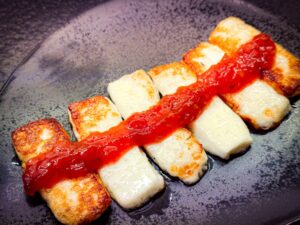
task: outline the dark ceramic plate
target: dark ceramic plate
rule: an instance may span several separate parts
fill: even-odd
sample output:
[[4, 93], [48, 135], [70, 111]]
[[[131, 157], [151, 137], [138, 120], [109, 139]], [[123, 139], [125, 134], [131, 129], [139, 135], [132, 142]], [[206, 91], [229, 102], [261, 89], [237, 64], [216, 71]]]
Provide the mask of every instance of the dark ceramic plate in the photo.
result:
[[[11, 145], [10, 134], [12, 130], [30, 121], [45, 117], [56, 117], [72, 135], [67, 116], [67, 106], [70, 102], [77, 101], [98, 94], [107, 95], [106, 87], [109, 82], [125, 74], [140, 68], [148, 69], [156, 65], [180, 60], [183, 53], [201, 41], [207, 40], [208, 34], [221, 19], [231, 15], [238, 16], [269, 34], [277, 41], [299, 56], [300, 42], [300, 34], [276, 17], [249, 4], [239, 1], [162, 1], [109, 1], [87, 11], [53, 34], [28, 57], [24, 64], [18, 67], [9, 79], [6, 86], [2, 89], [0, 107], [0, 152], [0, 216], [1, 224], [56, 224], [57, 222], [50, 211], [40, 197], [27, 198], [23, 192], [21, 177], [21, 167], [17, 165], [14, 151]], [[210, 157], [210, 169], [199, 183], [189, 188], [178, 181], [167, 178], [167, 188], [162, 194], [142, 208], [128, 213], [123, 211], [114, 203], [98, 222], [110, 224], [267, 224], [282, 224], [296, 220], [300, 213], [300, 101], [293, 99], [291, 113], [278, 128], [270, 132], [262, 134], [253, 133], [254, 142], [250, 150], [243, 155], [226, 162]]]

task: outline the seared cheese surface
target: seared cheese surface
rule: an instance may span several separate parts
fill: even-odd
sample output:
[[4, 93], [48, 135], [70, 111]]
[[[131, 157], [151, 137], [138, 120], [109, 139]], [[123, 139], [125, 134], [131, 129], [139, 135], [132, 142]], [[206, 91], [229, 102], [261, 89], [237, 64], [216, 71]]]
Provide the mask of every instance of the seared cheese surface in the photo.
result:
[[[116, 81], [109, 83], [108, 87], [108, 91], [113, 101], [121, 114], [125, 119], [134, 113], [146, 110], [157, 103], [160, 99], [158, 91], [154, 88], [153, 88], [151, 79], [149, 79], [143, 70], [137, 70], [136, 72], [130, 75], [125, 75], [120, 79]], [[136, 97], [133, 100], [133, 96], [139, 96], [138, 98]]]
[[282, 95], [280, 95], [269, 85], [265, 81], [257, 80], [252, 84], [248, 86], [241, 91], [235, 94], [229, 94], [225, 96], [226, 100], [233, 106], [240, 115], [251, 123], [255, 128], [267, 130], [279, 124], [291, 108], [288, 99]]
[[[211, 153], [225, 159], [229, 158], [229, 155], [243, 151], [251, 144], [252, 140], [245, 124], [219, 97], [214, 97], [211, 103], [207, 106], [202, 114], [193, 122], [189, 126], [189, 127], [193, 134], [203, 145], [206, 150]], [[149, 73], [157, 87], [161, 86], [160, 83], [165, 82], [164, 87], [170, 87], [172, 82], [173, 86], [167, 90], [162, 90], [162, 93], [173, 94], [178, 87], [185, 86], [196, 82], [197, 78], [196, 74], [186, 65], [183, 63], [173, 63], [156, 67], [150, 70]], [[175, 85], [174, 80], [178, 81]], [[209, 57], [207, 61], [211, 61]], [[186, 82], [188, 79], [189, 83]]]
[[217, 24], [216, 28], [212, 31], [209, 38], [209, 42], [218, 46], [227, 53], [230, 54], [238, 50], [238, 49], [241, 45], [246, 43], [252, 40], [252, 38], [260, 33], [260, 31], [259, 31], [253, 27], [247, 24], [242, 20], [238, 18], [234, 17], [228, 17]]
[[153, 68], [148, 72], [152, 79], [154, 84], [157, 89], [163, 96], [173, 94], [176, 92], [179, 87], [191, 85], [197, 81], [197, 77], [193, 74], [192, 70], [183, 63], [179, 62], [175, 62], [177, 63], [172, 63], [164, 66], [160, 66]]
[[174, 177], [177, 177], [185, 183], [190, 184], [197, 182], [207, 169], [207, 156], [201, 145], [193, 136], [189, 130], [185, 129], [178, 129], [168, 137], [161, 142], [145, 146], [147, 152], [154, 161], [159, 165], [161, 169], [165, 171]]
[[[278, 92], [282, 93], [287, 96], [294, 96], [300, 94], [300, 60], [295, 56], [287, 50], [280, 45], [276, 43], [276, 51], [275, 62], [271, 72], [263, 75], [263, 79], [275, 88]], [[242, 20], [238, 18], [234, 17], [228, 17], [220, 22], [212, 32], [210, 35], [209, 40], [212, 44], [219, 46], [222, 50], [229, 54], [231, 54], [238, 50], [241, 45], [246, 43], [252, 39], [256, 35], [260, 33], [260, 31], [251, 26], [247, 24]]]
[[[257, 129], [262, 129], [266, 130], [275, 126], [281, 122], [285, 115], [289, 112], [290, 108], [289, 100], [284, 96], [279, 94], [267, 83], [261, 80], [257, 80], [237, 93], [224, 95], [223, 97], [228, 105], [245, 120]], [[201, 43], [198, 47], [193, 50], [193, 54], [188, 53], [188, 55], [184, 57], [185, 62], [193, 68], [195, 68], [200, 74], [208, 69], [213, 65], [218, 63], [224, 55], [224, 53], [218, 46], [207, 43]]]
[[187, 66], [184, 63], [180, 62], [175, 62], [169, 64], [158, 66], [151, 69], [148, 73], [152, 79], [155, 86], [162, 95], [167, 95], [174, 94], [179, 87], [191, 85], [197, 81], [197, 77], [195, 73]]
[[[96, 174], [88, 174], [87, 176], [78, 178], [65, 180], [57, 183], [52, 188], [40, 190], [40, 192], [57, 219], [62, 223], [67, 224], [85, 224], [91, 222], [100, 216], [110, 204], [111, 200], [107, 192]], [[70, 142], [69, 136], [67, 134], [60, 124], [54, 119], [42, 119], [37, 121], [27, 124], [13, 132], [12, 136], [13, 142], [16, 152], [23, 163], [43, 152], [49, 152], [59, 142]]]
[[103, 181], [110, 191], [112, 196], [123, 208], [127, 209], [131, 209], [136, 208], [142, 205], [147, 202], [150, 198], [159, 192], [164, 188], [164, 181], [162, 176], [153, 168], [144, 152], [140, 149], [138, 147], [134, 147], [129, 151], [125, 154], [114, 165], [107, 166], [100, 171], [100, 175]]
[[79, 141], [85, 138], [93, 132], [102, 132], [107, 130], [112, 127], [117, 126], [122, 120], [119, 113], [115, 107], [108, 99], [101, 96], [95, 96], [88, 99], [70, 104], [68, 108], [69, 119], [71, 122], [74, 133], [76, 137]]
[[[121, 206], [126, 209], [131, 209], [139, 207], [146, 202], [153, 196], [164, 188], [164, 180], [152, 166], [144, 153], [138, 147], [134, 147], [123, 155], [117, 162], [107, 165], [99, 170], [100, 177], [110, 193], [113, 199]], [[79, 140], [95, 131], [102, 132], [107, 130], [114, 126], [118, 125], [122, 120], [120, 115], [113, 103], [106, 98], [101, 96], [94, 96], [94, 97], [75, 103], [69, 104], [69, 114], [73, 129], [77, 131]]]
[[[163, 170], [170, 174], [172, 176], [177, 177], [187, 184], [194, 183], [202, 176], [204, 170], [206, 170], [206, 165], [207, 157], [201, 146], [187, 129], [182, 128], [177, 130], [161, 142], [145, 146], [144, 146], [147, 152], [151, 157], [159, 166]], [[159, 102], [159, 95], [150, 78], [144, 71], [139, 70], [131, 74], [126, 75], [108, 85], [108, 91], [112, 99], [115, 103], [120, 112], [124, 118], [127, 118], [134, 113], [144, 111], [148, 109]]]

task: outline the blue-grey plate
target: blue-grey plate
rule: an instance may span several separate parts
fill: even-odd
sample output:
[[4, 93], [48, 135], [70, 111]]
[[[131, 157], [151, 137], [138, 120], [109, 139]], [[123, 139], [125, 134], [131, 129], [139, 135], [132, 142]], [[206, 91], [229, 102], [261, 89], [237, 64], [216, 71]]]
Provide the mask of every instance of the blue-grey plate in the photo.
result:
[[[10, 133], [16, 128], [30, 121], [45, 117], [53, 117], [58, 119], [73, 138], [67, 115], [67, 107], [69, 103], [87, 98], [94, 95], [107, 95], [106, 88], [108, 83], [125, 74], [141, 68], [148, 69], [157, 65], [179, 60], [187, 50], [206, 40], [210, 32], [221, 19], [232, 15], [240, 17], [270, 35], [299, 57], [300, 35], [297, 30], [275, 16], [252, 5], [239, 0], [229, 1], [216, 0], [210, 1], [176, 1], [171, 0], [161, 1], [116, 0], [102, 3], [75, 18], [54, 33], [33, 51], [8, 79], [1, 92], [0, 111], [0, 224], [54, 224], [58, 223], [42, 199], [38, 196], [30, 198], [24, 194], [21, 177], [22, 171], [17, 162], [14, 150], [11, 144]], [[283, 224], [297, 219], [300, 213], [300, 100], [292, 99], [292, 110], [279, 127], [267, 133], [252, 133], [254, 140], [252, 147], [246, 153], [226, 162], [210, 156], [209, 170], [200, 182], [192, 186], [187, 186], [166, 176], [167, 188], [164, 192], [142, 208], [128, 213], [119, 208], [115, 203], [95, 224], [213, 224]]]

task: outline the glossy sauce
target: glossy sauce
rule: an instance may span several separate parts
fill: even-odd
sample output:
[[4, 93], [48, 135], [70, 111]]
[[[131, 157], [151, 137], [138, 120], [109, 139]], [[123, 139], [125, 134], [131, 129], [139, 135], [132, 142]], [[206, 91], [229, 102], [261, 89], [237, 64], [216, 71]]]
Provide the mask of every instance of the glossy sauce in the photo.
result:
[[177, 129], [187, 125], [199, 116], [215, 95], [237, 92], [257, 79], [263, 70], [271, 69], [275, 56], [275, 46], [270, 37], [264, 34], [259, 34], [251, 41], [240, 48], [236, 54], [230, 57], [226, 56], [217, 65], [213, 66], [203, 74], [199, 78], [197, 82], [189, 86], [179, 88], [175, 94], [163, 97], [159, 103], [148, 110], [144, 112], [134, 114], [117, 126], [103, 133], [93, 133], [83, 141], [71, 144], [59, 143], [53, 151], [38, 156], [27, 162], [25, 171], [23, 175], [24, 186], [27, 194], [32, 195], [37, 191], [43, 188], [48, 188], [52, 186], [63, 179], [79, 177], [91, 172], [95, 172], [102, 167], [108, 164], [116, 161], [128, 150], [134, 146], [140, 146], [160, 141]]

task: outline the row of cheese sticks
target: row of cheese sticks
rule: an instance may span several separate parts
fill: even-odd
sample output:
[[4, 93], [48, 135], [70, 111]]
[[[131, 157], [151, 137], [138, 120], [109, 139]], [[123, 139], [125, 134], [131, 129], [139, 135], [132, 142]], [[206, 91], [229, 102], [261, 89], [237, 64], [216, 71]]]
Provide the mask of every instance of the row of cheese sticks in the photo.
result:
[[[235, 46], [235, 50], [242, 44], [250, 40], [256, 33], [248, 32], [248, 25], [236, 18], [228, 18], [221, 22], [212, 33], [210, 40], [215, 44], [203, 43], [185, 55], [183, 62], [169, 64], [157, 67], [149, 71], [151, 78], [142, 69], [109, 84], [108, 91], [116, 106], [105, 97], [98, 96], [69, 105], [69, 116], [77, 139], [82, 140], [91, 133], [97, 131], [105, 131], [121, 122], [121, 114], [125, 119], [136, 112], [143, 111], [156, 104], [159, 100], [159, 91], [162, 95], [173, 94], [179, 87], [194, 83], [197, 79], [196, 73], [200, 74], [206, 70], [212, 65], [218, 63], [225, 53], [229, 54], [233, 47], [228, 50], [222, 47], [222, 37], [228, 43], [232, 37], [239, 40], [239, 45]], [[198, 181], [206, 167], [207, 156], [202, 148], [201, 143], [207, 151], [220, 157], [227, 159], [232, 154], [243, 151], [251, 144], [252, 140], [246, 125], [217, 95], [198, 119], [189, 125], [190, 131], [184, 128], [178, 129], [162, 142], [144, 146], [148, 155], [158, 164], [161, 169], [189, 184]], [[295, 80], [299, 81], [299, 73], [294, 66], [282, 62], [283, 56], [277, 56], [283, 51], [288, 55], [286, 59], [288, 63], [300, 65], [296, 58], [283, 50], [277, 52], [276, 58], [280, 58], [279, 64], [277, 59], [274, 68], [281, 76], [275, 81], [268, 76], [264, 77], [265, 81], [259, 80], [255, 82], [236, 94], [221, 96], [224, 101], [238, 114], [245, 120], [251, 123], [255, 128], [268, 129], [279, 123], [290, 109], [289, 100], [280, 93], [291, 96], [298, 94], [298, 89]], [[151, 165], [143, 152], [138, 147], [134, 147], [116, 162], [99, 170], [100, 178], [112, 197], [124, 208], [134, 208], [139, 206], [165, 187], [162, 177]], [[73, 179], [58, 183], [51, 189], [41, 191], [42, 195], [58, 219], [63, 223], [76, 224], [93, 220], [98, 217], [109, 204], [109, 196], [95, 175], [90, 175], [85, 179], [94, 180], [89, 184], [82, 185], [81, 179]], [[47, 151], [54, 145], [56, 140], [63, 138], [68, 139], [61, 126], [55, 121], [46, 119], [31, 123], [15, 131], [13, 135], [14, 146], [19, 157], [24, 162], [43, 151]], [[91, 190], [88, 194], [95, 197], [84, 207], [86, 199], [82, 197], [87, 190]], [[227, 29], [235, 29], [235, 36], [231, 36], [231, 31], [219, 35]], [[293, 71], [293, 75], [285, 74], [286, 71]], [[278, 68], [286, 68], [279, 72]], [[240, 29], [230, 28], [232, 26]]]

